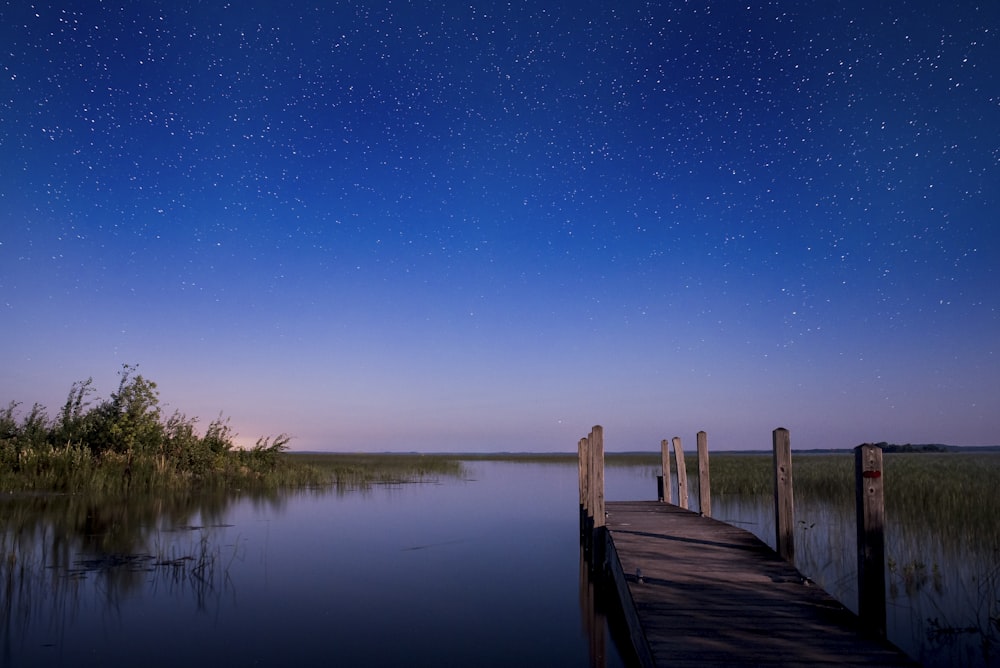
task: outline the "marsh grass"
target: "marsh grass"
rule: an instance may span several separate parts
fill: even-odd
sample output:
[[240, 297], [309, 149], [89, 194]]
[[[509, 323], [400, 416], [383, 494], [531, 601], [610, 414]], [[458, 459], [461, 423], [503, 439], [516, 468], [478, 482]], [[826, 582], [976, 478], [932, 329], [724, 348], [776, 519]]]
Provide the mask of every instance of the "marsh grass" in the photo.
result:
[[[909, 648], [931, 664], [995, 665], [1000, 637], [1000, 500], [997, 489], [1000, 478], [1000, 453], [986, 451], [947, 453], [885, 453], [883, 462], [889, 604], [915, 638]], [[854, 457], [851, 451], [840, 454], [793, 454], [793, 482], [797, 523], [796, 560], [803, 572], [852, 606], [856, 597]], [[773, 466], [770, 454], [717, 453], [711, 459], [712, 495], [750, 500], [766, 515], [773, 513]]]
[[311, 486], [332, 485], [337, 488], [348, 489], [383, 484], [397, 484], [432, 481], [442, 477], [462, 478], [466, 473], [460, 456], [441, 454], [434, 455], [382, 453], [378, 454], [362, 453], [285, 453], [282, 458], [292, 465], [292, 470], [304, 472], [302, 481]]
[[[983, 550], [1000, 549], [1000, 499], [996, 488], [1000, 480], [1000, 452], [962, 452], [958, 453], [884, 454], [886, 518], [905, 535], [928, 532], [952, 545]], [[855, 501], [853, 452], [843, 454], [793, 455], [793, 485], [796, 507], [822, 503], [853, 513]], [[719, 453], [711, 457], [711, 482], [713, 495], [759, 496], [770, 499], [773, 492], [773, 466], [771, 455]], [[696, 474], [696, 464], [688, 463], [689, 475]]]
[[177, 412], [164, 418], [156, 384], [137, 373], [137, 366], [123, 365], [118, 389], [105, 400], [92, 401], [95, 391], [91, 379], [73, 384], [63, 408], [51, 420], [44, 407], [36, 403], [25, 413], [15, 401], [0, 409], [0, 490], [108, 494], [152, 489], [173, 490], [189, 487], [272, 487], [320, 483], [321, 479], [313, 469], [296, 469], [289, 460], [282, 458], [290, 439], [287, 435], [260, 437], [250, 449], [235, 446], [236, 434], [221, 415], [206, 426], [203, 432], [198, 428], [198, 420]]
[[885, 455], [886, 483], [886, 512], [889, 517], [918, 518], [936, 535], [956, 546], [1000, 549], [1000, 496], [997, 492], [1000, 481], [1000, 453], [963, 453], [949, 454], [906, 455], [900, 454]]
[[575, 464], [577, 460], [577, 453], [535, 453], [513, 452], [499, 452], [497, 453], [462, 453], [455, 456], [464, 461], [483, 461], [521, 463], [556, 464]]

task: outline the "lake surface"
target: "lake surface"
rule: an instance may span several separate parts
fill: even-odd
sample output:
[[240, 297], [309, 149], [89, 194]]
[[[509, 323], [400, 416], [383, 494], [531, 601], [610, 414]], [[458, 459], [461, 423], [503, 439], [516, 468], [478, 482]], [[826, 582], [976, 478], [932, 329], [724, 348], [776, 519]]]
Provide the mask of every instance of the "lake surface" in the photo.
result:
[[[277, 666], [322, 663], [357, 666], [625, 666], [629, 655], [610, 597], [592, 583], [579, 559], [577, 464], [471, 461], [461, 477], [353, 491], [313, 490], [259, 496], [205, 495], [186, 498], [133, 498], [126, 504], [62, 496], [0, 499], [0, 665], [16, 668], [38, 666]], [[890, 515], [887, 527], [890, 639], [926, 665], [999, 666], [996, 640], [1000, 632], [1000, 572], [996, 546], [963, 544], [961, 532], [939, 536], [913, 518], [900, 522]], [[796, 499], [796, 566], [850, 608], [856, 609], [856, 566], [853, 506], [816, 503], [804, 495]], [[770, 497], [713, 496], [713, 515], [774, 544], [773, 506]], [[609, 466], [605, 469], [607, 500], [655, 499], [657, 466]], [[691, 485], [691, 508], [697, 508], [697, 484]]]
[[470, 461], [463, 478], [346, 492], [324, 491], [288, 493], [265, 498], [144, 499], [131, 504], [97, 504], [73, 497], [45, 497], [3, 501], [3, 598], [0, 663], [5, 666], [262, 666], [326, 664], [360, 666], [554, 666], [625, 665], [603, 614], [590, 602], [579, 556], [577, 466]]

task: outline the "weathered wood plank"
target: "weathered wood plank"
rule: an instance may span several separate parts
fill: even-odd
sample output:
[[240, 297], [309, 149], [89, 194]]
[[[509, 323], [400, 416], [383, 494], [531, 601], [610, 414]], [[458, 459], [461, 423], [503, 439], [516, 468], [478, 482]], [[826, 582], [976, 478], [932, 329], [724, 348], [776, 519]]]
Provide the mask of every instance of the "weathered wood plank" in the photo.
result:
[[916, 665], [892, 645], [859, 634], [857, 617], [821, 589], [807, 580], [791, 565], [749, 532], [671, 505], [653, 502], [610, 502], [606, 505], [609, 560], [613, 575], [620, 580], [624, 607], [633, 606], [632, 616], [640, 624], [645, 647], [636, 648], [643, 665], [801, 665], [821, 663], [844, 665]]

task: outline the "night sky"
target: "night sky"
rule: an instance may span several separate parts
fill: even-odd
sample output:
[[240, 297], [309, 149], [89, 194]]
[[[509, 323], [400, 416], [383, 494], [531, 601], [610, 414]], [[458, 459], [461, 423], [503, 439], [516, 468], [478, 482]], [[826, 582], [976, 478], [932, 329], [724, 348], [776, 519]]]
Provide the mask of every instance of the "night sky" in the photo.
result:
[[772, 428], [790, 428], [793, 448], [849, 447], [867, 442], [1000, 444], [1000, 2], [773, 2], [261, 2], [85, 1], [56, 3], [4, 2], [0, 11], [0, 401], [41, 402], [55, 415], [73, 382], [92, 376], [102, 399], [116, 389], [122, 363], [158, 383], [164, 407], [209, 421], [222, 412], [244, 439], [287, 431], [295, 450], [572, 451], [593, 424], [603, 424], [608, 450], [657, 449], [661, 438], [707, 430], [712, 449], [770, 448]]

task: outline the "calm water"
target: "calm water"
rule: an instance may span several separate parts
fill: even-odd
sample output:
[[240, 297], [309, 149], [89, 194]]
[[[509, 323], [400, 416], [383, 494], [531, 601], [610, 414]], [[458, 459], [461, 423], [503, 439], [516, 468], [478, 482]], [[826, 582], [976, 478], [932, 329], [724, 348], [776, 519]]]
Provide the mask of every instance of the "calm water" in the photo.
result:
[[[301, 492], [262, 498], [133, 499], [129, 504], [92, 503], [74, 496], [0, 500], [0, 666], [275, 666], [325, 663], [338, 665], [621, 666], [627, 663], [614, 613], [580, 568], [576, 464], [469, 462], [463, 478], [350, 492]], [[890, 639], [927, 665], [1000, 666], [996, 645], [1000, 630], [1000, 571], [995, 552], [981, 553], [913, 526], [899, 527], [889, 518], [886, 546], [890, 567], [888, 623]], [[857, 597], [853, 508], [834, 508], [797, 499], [796, 567], [854, 610]], [[714, 517], [744, 527], [773, 546], [774, 522], [770, 498], [713, 497]], [[606, 496], [610, 501], [655, 498], [655, 466], [607, 467]], [[697, 484], [691, 489], [692, 509], [697, 507]]]
[[3, 592], [0, 661], [3, 666], [259, 666], [328, 664], [359, 666], [427, 665], [528, 666], [620, 666], [624, 663], [604, 618], [590, 601], [579, 563], [577, 470], [575, 465], [472, 462], [464, 479], [374, 488], [365, 492], [288, 494], [266, 499], [193, 499], [188, 502], [146, 500], [128, 505], [97, 506], [72, 497], [36, 499], [30, 512], [23, 501], [3, 501]]

